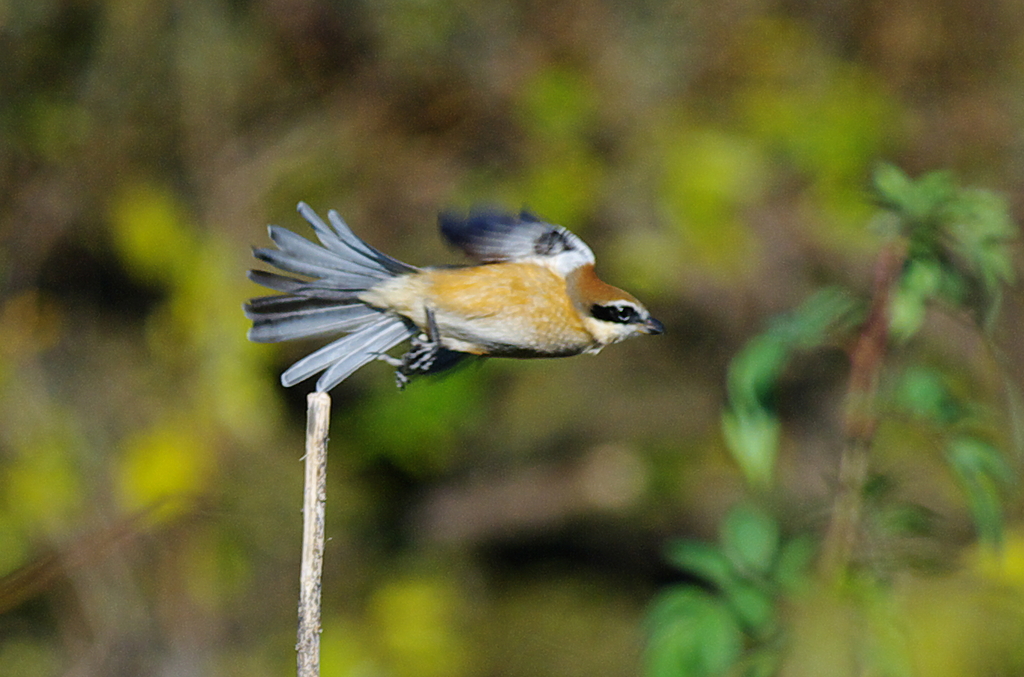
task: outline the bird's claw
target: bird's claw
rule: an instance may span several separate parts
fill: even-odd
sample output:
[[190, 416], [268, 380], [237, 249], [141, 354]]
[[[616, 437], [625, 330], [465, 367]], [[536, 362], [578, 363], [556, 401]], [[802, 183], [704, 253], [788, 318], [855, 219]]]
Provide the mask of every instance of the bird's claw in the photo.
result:
[[430, 372], [442, 349], [437, 328], [435, 316], [431, 308], [425, 308], [428, 328], [427, 333], [422, 333], [412, 338], [410, 348], [401, 358], [390, 358], [388, 362], [396, 367], [396, 383], [399, 389], [404, 389], [410, 380], [411, 376]]

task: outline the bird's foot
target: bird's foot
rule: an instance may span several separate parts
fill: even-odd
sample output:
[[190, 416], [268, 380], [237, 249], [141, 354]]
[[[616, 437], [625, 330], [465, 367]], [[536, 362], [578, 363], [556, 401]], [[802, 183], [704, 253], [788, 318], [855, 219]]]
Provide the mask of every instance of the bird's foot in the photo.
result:
[[434, 314], [431, 309], [426, 308], [428, 331], [415, 336], [411, 340], [410, 349], [400, 358], [390, 358], [389, 363], [396, 367], [396, 382], [399, 389], [404, 389], [413, 375], [429, 373], [434, 365], [442, 350]]

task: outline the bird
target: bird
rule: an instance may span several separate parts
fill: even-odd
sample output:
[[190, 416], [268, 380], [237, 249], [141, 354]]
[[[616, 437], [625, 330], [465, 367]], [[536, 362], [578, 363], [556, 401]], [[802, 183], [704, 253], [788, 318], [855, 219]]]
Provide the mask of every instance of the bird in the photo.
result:
[[[328, 223], [303, 201], [297, 211], [312, 226], [319, 244], [275, 224], [267, 228], [275, 248], [253, 248], [253, 257], [282, 271], [310, 279], [256, 269], [248, 271], [249, 280], [281, 294], [253, 298], [243, 307], [252, 324], [247, 336], [251, 341], [265, 343], [335, 334], [345, 334], [295, 362], [280, 375], [286, 388], [319, 374], [315, 391], [326, 393], [370, 361], [381, 360], [396, 368], [395, 377], [400, 390], [414, 377], [442, 372], [471, 357], [549, 358], [599, 353], [604, 347], [634, 336], [661, 334], [665, 328], [634, 296], [597, 278], [594, 253], [578, 236], [561, 226], [545, 222], [526, 210], [517, 214], [488, 209], [471, 210], [467, 216], [445, 211], [437, 217], [443, 238], [474, 261], [462, 266], [414, 267], [382, 253], [356, 236], [335, 210], [328, 211]], [[387, 352], [407, 340], [410, 348], [398, 358]]]

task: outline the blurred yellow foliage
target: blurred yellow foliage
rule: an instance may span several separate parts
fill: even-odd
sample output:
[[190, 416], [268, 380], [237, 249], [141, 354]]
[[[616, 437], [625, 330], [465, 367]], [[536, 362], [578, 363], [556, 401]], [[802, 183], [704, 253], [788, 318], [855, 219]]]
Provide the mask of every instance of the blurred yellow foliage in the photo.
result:
[[80, 510], [84, 499], [80, 473], [73, 463], [76, 457], [75, 442], [56, 422], [51, 430], [25, 441], [16, 460], [6, 467], [3, 480], [6, 509], [25, 527], [45, 532], [52, 536], [61, 535], [75, 524], [75, 517]]
[[584, 135], [597, 120], [598, 96], [582, 72], [565, 66], [553, 65], [539, 71], [524, 84], [522, 105], [523, 123], [538, 138], [550, 143], [563, 144], [574, 142]]
[[1024, 529], [1020, 525], [1006, 530], [1002, 547], [997, 550], [980, 543], [976, 544], [966, 557], [970, 569], [977, 572], [990, 581], [1009, 586], [1020, 593], [1024, 594]]
[[0, 576], [6, 575], [24, 564], [30, 554], [30, 538], [28, 533], [19, 517], [9, 515], [5, 511], [0, 514]]
[[730, 276], [756, 268], [757, 243], [742, 219], [742, 210], [759, 199], [765, 186], [765, 160], [757, 146], [740, 136], [710, 129], [683, 129], [668, 133], [662, 148], [664, 168], [662, 194], [670, 225], [683, 234], [686, 259], [712, 274]]
[[166, 287], [168, 300], [147, 319], [147, 339], [155, 359], [178, 378], [183, 368], [195, 376], [187, 406], [194, 407], [194, 424], [215, 418], [245, 439], [265, 433], [277, 408], [272, 393], [273, 384], [262, 377], [263, 365], [276, 352], [240, 339], [249, 325], [240, 307], [250, 285], [239, 272], [237, 247], [221, 234], [199, 232], [172, 191], [151, 182], [139, 182], [126, 187], [115, 200], [111, 210], [111, 227], [116, 246], [127, 267], [143, 280]]
[[746, 83], [735, 92], [735, 104], [742, 127], [768, 151], [780, 155], [809, 178], [808, 213], [818, 220], [829, 216], [827, 227], [820, 230], [822, 244], [844, 246], [874, 242], [864, 224], [874, 208], [866, 198], [867, 174], [883, 154], [896, 123], [896, 107], [883, 88], [866, 69], [838, 59], [827, 52], [811, 31], [800, 23], [776, 18], [751, 22], [737, 39], [739, 63]]
[[176, 277], [186, 274], [188, 265], [194, 261], [196, 255], [197, 239], [184, 211], [171, 190], [149, 183], [135, 183], [124, 188], [113, 200], [110, 212], [111, 233], [119, 255], [129, 269], [150, 283], [167, 284]]
[[3, 667], [4, 674], [10, 677], [37, 677], [41, 675], [57, 675], [63, 673], [60, 656], [52, 650], [52, 646], [42, 639], [19, 638], [13, 640], [0, 642], [0, 663]]
[[594, 206], [603, 176], [603, 167], [595, 157], [581, 148], [574, 146], [532, 169], [523, 180], [518, 196], [527, 209], [554, 223], [568, 224], [577, 231], [581, 230], [580, 223]]
[[200, 418], [215, 418], [242, 439], [251, 439], [265, 433], [279, 414], [274, 392], [278, 384], [265, 378], [265, 364], [278, 352], [247, 341], [238, 341], [237, 337], [244, 336], [249, 324], [242, 311], [239, 299], [244, 298], [247, 283], [233, 264], [236, 260], [228, 242], [210, 235], [202, 239], [183, 276], [175, 281], [166, 312], [154, 316], [149, 327], [150, 346], [172, 364], [184, 355], [189, 368], [197, 370], [193, 396], [190, 400]]
[[323, 619], [323, 632], [321, 636], [321, 666], [320, 677], [357, 677], [368, 674], [374, 674], [380, 671], [379, 662], [371, 655], [364, 626], [354, 619], [335, 615]]
[[528, 135], [529, 151], [534, 158], [522, 181], [518, 183], [516, 197], [527, 208], [556, 223], [567, 224], [578, 230], [580, 223], [600, 199], [599, 193], [606, 168], [593, 149], [591, 136], [597, 121], [597, 94], [582, 72], [562, 66], [551, 66], [538, 71], [523, 87], [520, 108], [520, 120]]
[[999, 588], [961, 572], [944, 576], [916, 576], [909, 573], [890, 583], [859, 581], [843, 591], [820, 586], [792, 603], [786, 612], [790, 630], [788, 647], [779, 674], [788, 677], [839, 677], [872, 674], [899, 676], [924, 675], [931, 677], [972, 677], [977, 675], [1008, 674], [998, 671], [1023, 659], [1019, 649], [1024, 639], [1021, 622], [1024, 618], [1024, 596], [1006, 596]]
[[1023, 667], [1021, 649], [1024, 643], [1024, 597], [1019, 594], [1008, 595], [1002, 587], [979, 579], [969, 572], [944, 577], [908, 578], [898, 590], [899, 602], [904, 610], [901, 624], [908, 637], [915, 674], [931, 677], [971, 677], [977, 675], [1020, 674], [1006, 671], [1010, 666]]
[[469, 665], [465, 640], [458, 624], [461, 604], [456, 590], [445, 580], [426, 577], [414, 577], [388, 582], [374, 592], [368, 611], [389, 673], [397, 677], [458, 677], [468, 672]]
[[118, 497], [124, 509], [130, 511], [153, 509], [153, 518], [157, 520], [171, 519], [191, 507], [191, 501], [208, 490], [215, 464], [213, 447], [203, 436], [194, 430], [195, 423], [186, 419], [177, 419], [160, 424], [129, 438], [122, 444], [122, 456], [119, 464], [117, 481]]

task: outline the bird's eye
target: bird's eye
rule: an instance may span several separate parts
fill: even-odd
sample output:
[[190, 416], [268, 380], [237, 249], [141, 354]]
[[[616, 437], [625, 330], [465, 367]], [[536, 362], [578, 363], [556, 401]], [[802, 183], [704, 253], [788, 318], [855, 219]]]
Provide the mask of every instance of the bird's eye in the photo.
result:
[[635, 308], [629, 305], [617, 305], [593, 305], [591, 308], [591, 315], [597, 319], [610, 322], [625, 324], [629, 324], [639, 322], [639, 314]]

